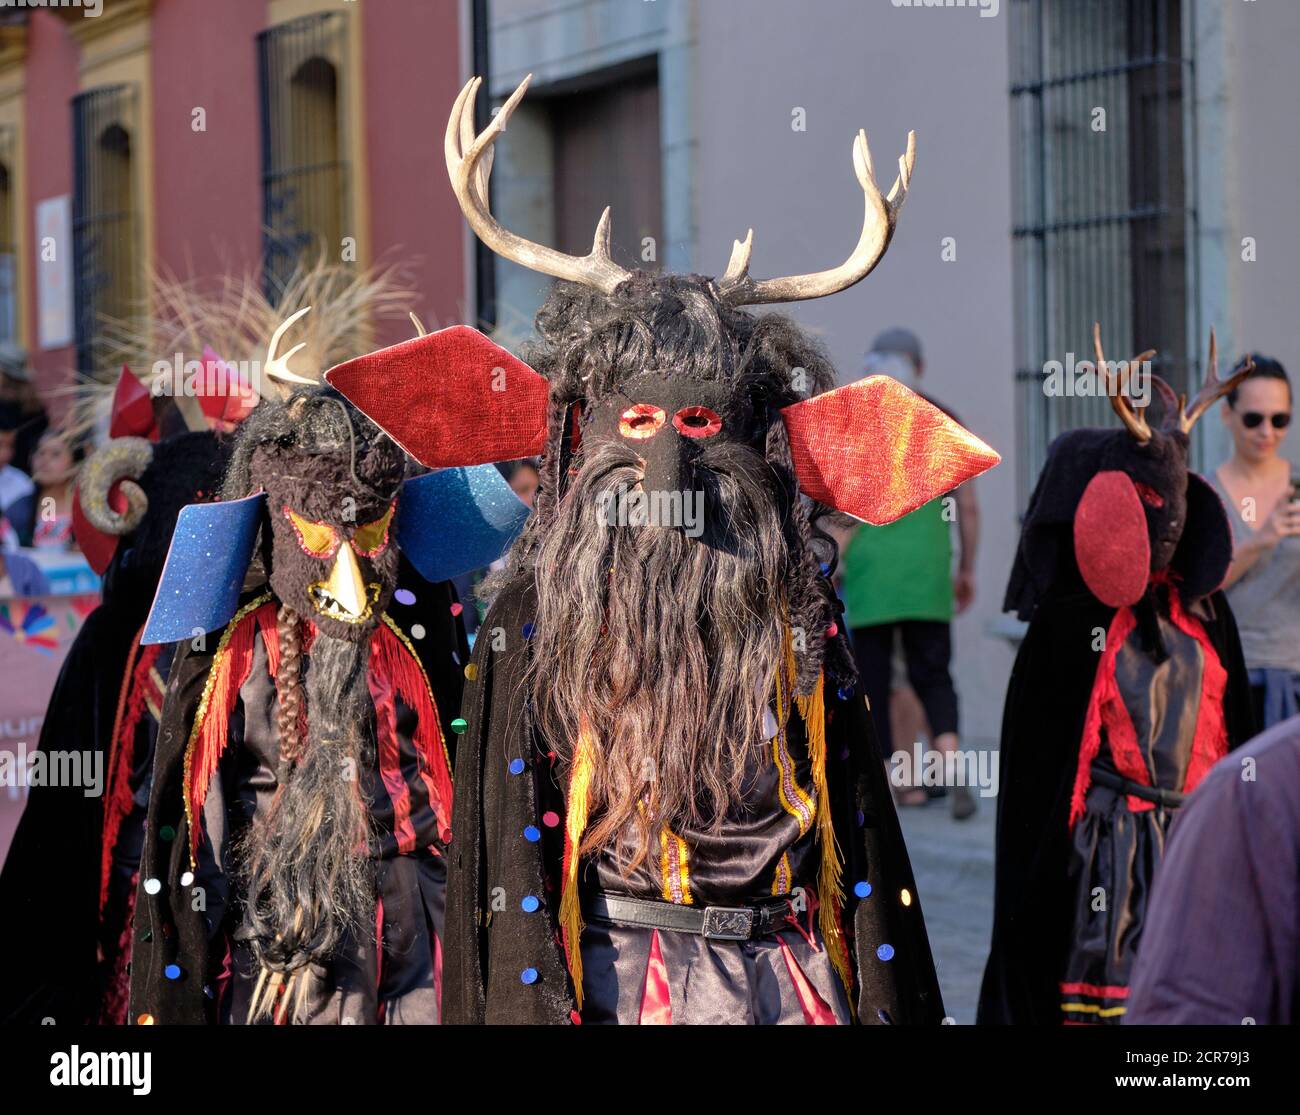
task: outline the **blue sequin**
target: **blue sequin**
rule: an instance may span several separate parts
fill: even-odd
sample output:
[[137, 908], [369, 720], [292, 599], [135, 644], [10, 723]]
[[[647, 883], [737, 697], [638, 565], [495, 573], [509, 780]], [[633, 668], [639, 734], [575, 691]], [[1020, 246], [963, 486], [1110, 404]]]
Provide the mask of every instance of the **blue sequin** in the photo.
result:
[[529, 622], [524, 624], [522, 630], [523, 639], [530, 639], [534, 629], [533, 622]]
[[522, 982], [526, 985], [531, 985], [538, 981], [539, 975], [535, 968], [529, 967], [523, 970], [520, 977]]
[[820, 571], [823, 576], [828, 576], [830, 573], [830, 564], [824, 562], [819, 564]]
[[181, 976], [181, 967], [175, 964], [168, 964], [164, 970], [164, 974], [168, 980], [178, 980]]
[[869, 897], [872, 892], [872, 887], [870, 883], [865, 881], [861, 881], [855, 884], [854, 892], [857, 897], [861, 899]]
[[865, 813], [861, 810], [857, 810], [855, 817], [856, 823], [859, 828], [865, 825]]
[[535, 912], [540, 907], [540, 901], [536, 896], [528, 895], [521, 900], [521, 906], [524, 912], [529, 913]]
[[888, 961], [892, 959], [894, 955], [894, 947], [886, 943], [879, 946], [876, 951], [877, 958], [883, 961]]
[[837, 691], [838, 695], [841, 700], [849, 700], [853, 695], [854, 690], [852, 686], [842, 686]]
[[522, 774], [525, 769], [525, 763], [523, 759], [516, 757], [509, 762], [508, 767], [510, 774], [515, 775]]
[[530, 825], [523, 830], [523, 834], [526, 840], [530, 842], [537, 842], [541, 836], [540, 830], [536, 826]]
[[399, 588], [394, 593], [394, 599], [400, 604], [409, 606], [416, 602], [416, 597], [410, 590], [403, 588]]

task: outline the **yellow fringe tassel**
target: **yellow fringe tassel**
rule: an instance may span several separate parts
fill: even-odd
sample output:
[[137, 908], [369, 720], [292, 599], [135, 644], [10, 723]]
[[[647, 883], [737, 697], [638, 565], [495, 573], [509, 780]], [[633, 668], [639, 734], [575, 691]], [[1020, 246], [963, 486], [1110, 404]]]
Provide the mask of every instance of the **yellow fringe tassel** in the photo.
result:
[[[852, 975], [846, 942], [840, 929], [839, 914], [844, 904], [841, 851], [835, 837], [827, 783], [824, 690], [824, 675], [819, 675], [811, 696], [794, 695], [794, 702], [804, 722], [813, 781], [816, 792], [816, 823], [821, 855], [818, 877], [818, 924], [830, 958], [844, 986], [851, 1011], [854, 1007]], [[791, 630], [787, 622], [785, 633], [785, 668], [791, 693], [798, 675]], [[777, 687], [778, 715], [782, 713], [780, 683]]]
[[592, 771], [590, 726], [583, 715], [568, 788], [565, 829], [566, 833], [564, 875], [559, 912], [559, 919], [569, 972], [572, 980], [577, 1007], [580, 1011], [583, 1003], [583, 972], [579, 938], [584, 928], [578, 882], [581, 843], [588, 821], [588, 795]]

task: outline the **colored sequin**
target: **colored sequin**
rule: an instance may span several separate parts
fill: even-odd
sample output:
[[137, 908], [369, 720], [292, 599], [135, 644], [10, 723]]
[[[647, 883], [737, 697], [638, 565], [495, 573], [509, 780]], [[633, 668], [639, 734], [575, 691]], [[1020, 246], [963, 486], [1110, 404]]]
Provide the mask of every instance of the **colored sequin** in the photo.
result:
[[535, 968], [527, 967], [521, 973], [521, 981], [526, 985], [531, 985], [537, 982], [539, 975]]
[[540, 901], [536, 896], [528, 895], [521, 900], [521, 906], [524, 912], [531, 913], [537, 911], [540, 905]]
[[462, 734], [466, 731], [468, 726], [467, 721], [463, 718], [457, 717], [451, 723], [451, 729], [457, 734]]
[[413, 624], [410, 629], [410, 635], [413, 640], [422, 640], [426, 634], [426, 630], [422, 624]]
[[860, 881], [854, 885], [854, 893], [860, 899], [864, 899], [870, 896], [872, 892], [872, 887], [870, 883], [865, 881]]
[[558, 826], [560, 822], [559, 815], [554, 811], [548, 811], [543, 814], [542, 819], [543, 824], [550, 829]]
[[463, 610], [463, 604], [456, 602], [450, 605], [450, 611], [453, 617], [460, 616]]
[[176, 835], [176, 831], [174, 827], [170, 825], [163, 825], [159, 831], [159, 836], [162, 841], [169, 842], [174, 839]]
[[168, 964], [164, 970], [164, 974], [167, 979], [175, 981], [180, 979], [182, 974], [180, 966], [175, 964]]
[[894, 947], [886, 943], [879, 946], [876, 951], [877, 958], [883, 961], [890, 961], [894, 956]]
[[470, 663], [464, 667], [464, 675], [467, 680], [472, 681], [476, 680], [478, 673], [477, 665], [474, 663]]
[[162, 885], [160, 880], [156, 878], [150, 878], [145, 880], [144, 885], [145, 892], [150, 895], [155, 895], [159, 893]]
[[523, 773], [526, 765], [523, 759], [516, 757], [509, 762], [508, 767], [509, 772], [513, 775], [518, 775]]
[[410, 590], [403, 588], [398, 588], [394, 594], [394, 599], [400, 604], [410, 606], [416, 602], [416, 597]]
[[523, 830], [523, 834], [526, 840], [530, 842], [536, 842], [540, 840], [541, 836], [540, 830], [536, 826], [530, 825]]

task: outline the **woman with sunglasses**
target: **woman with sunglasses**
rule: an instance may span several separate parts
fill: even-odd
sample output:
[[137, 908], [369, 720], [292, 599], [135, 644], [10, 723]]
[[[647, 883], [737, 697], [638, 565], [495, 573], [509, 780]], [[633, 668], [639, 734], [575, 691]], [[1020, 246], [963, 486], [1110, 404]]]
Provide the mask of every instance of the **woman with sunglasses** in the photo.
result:
[[1292, 416], [1292, 390], [1285, 370], [1276, 360], [1255, 354], [1255, 370], [1225, 397], [1221, 417], [1233, 440], [1233, 454], [1210, 477], [1228, 511], [1234, 534], [1234, 557], [1225, 581], [1227, 596], [1236, 617], [1254, 696], [1257, 721], [1261, 729], [1300, 713], [1300, 470], [1279, 452]]

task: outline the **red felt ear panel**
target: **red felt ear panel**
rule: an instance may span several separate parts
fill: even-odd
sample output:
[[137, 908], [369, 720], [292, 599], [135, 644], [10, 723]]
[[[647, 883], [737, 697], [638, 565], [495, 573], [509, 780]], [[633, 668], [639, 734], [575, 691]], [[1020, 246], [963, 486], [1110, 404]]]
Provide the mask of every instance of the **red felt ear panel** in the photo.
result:
[[109, 434], [110, 438], [129, 436], [143, 437], [157, 442], [159, 436], [150, 392], [130, 370], [128, 366], [123, 365], [112, 401]]
[[781, 409], [800, 487], [809, 496], [868, 523], [879, 526], [895, 520], [999, 463], [1000, 455], [939, 409], [890, 377], [875, 375]]
[[1146, 514], [1137, 491], [1126, 473], [1112, 470], [1097, 473], [1089, 483], [1075, 513], [1073, 524], [1075, 555], [1081, 573], [1090, 591], [1105, 604], [1116, 608], [1136, 603], [1144, 592], [1150, 576], [1150, 545]]
[[431, 468], [464, 466], [510, 460], [540, 454], [545, 447], [548, 389], [547, 380], [473, 328], [461, 324], [337, 365], [324, 377], [416, 459]]

